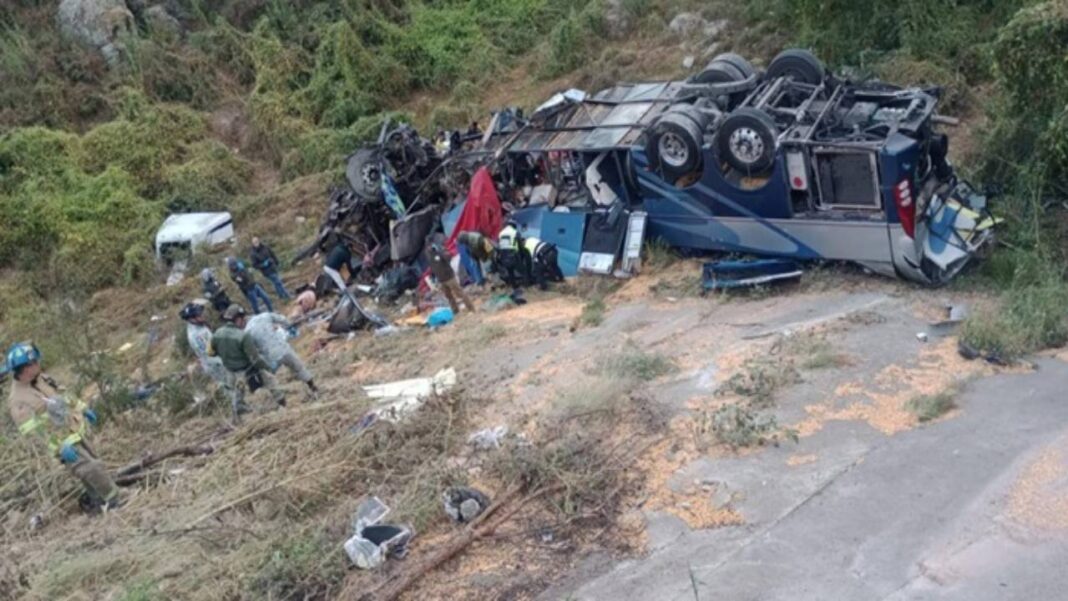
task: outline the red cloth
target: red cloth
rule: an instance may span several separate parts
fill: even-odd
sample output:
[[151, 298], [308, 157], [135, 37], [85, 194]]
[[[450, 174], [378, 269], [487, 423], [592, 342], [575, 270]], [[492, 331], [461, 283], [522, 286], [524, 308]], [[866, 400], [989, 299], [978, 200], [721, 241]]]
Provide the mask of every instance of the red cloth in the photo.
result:
[[453, 231], [446, 243], [447, 250], [453, 255], [457, 254], [456, 239], [462, 231], [477, 231], [492, 240], [496, 239], [502, 227], [503, 219], [501, 205], [494, 183], [487, 167], [481, 167], [475, 174], [472, 180], [465, 205]]

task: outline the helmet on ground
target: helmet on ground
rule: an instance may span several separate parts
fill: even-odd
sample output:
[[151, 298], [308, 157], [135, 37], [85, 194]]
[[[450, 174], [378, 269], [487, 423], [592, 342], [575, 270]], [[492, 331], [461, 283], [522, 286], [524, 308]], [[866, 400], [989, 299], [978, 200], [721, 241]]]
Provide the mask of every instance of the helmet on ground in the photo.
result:
[[39, 362], [42, 356], [36, 346], [29, 342], [23, 342], [12, 345], [7, 352], [6, 356], [5, 365], [7, 370], [13, 372], [27, 365]]
[[204, 305], [195, 301], [186, 304], [179, 313], [179, 317], [183, 320], [188, 321], [194, 318], [200, 317], [203, 313], [204, 309]]
[[225, 311], [222, 317], [226, 322], [232, 322], [238, 318], [246, 315], [246, 312], [243, 307], [235, 303], [230, 305]]

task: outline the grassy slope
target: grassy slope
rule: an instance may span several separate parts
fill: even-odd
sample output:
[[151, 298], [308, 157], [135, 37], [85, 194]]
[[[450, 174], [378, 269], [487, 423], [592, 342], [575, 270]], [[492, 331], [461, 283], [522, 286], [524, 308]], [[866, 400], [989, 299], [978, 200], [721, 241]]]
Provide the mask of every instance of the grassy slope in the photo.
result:
[[[168, 177], [153, 183], [151, 169], [121, 185], [163, 210], [168, 192], [184, 181], [171, 173], [188, 164], [194, 180], [203, 179], [204, 160], [198, 161], [198, 144], [218, 139], [248, 166], [243, 182], [217, 197], [236, 212], [244, 240], [256, 233], [276, 242], [284, 254], [308, 240], [323, 207], [325, 186], [337, 172], [335, 157], [358, 136], [359, 119], [344, 127], [323, 127], [322, 114], [313, 117], [265, 115], [260, 93], [276, 83], [269, 69], [255, 77], [242, 76], [240, 62], [236, 68], [222, 71], [207, 101], [177, 103], [202, 118], [204, 128], [163, 162]], [[673, 14], [692, 3], [668, 0], [647, 5], [629, 38], [585, 49], [578, 67], [561, 72], [529, 67], [554, 60], [553, 49], [543, 43], [505, 56], [485, 78], [461, 76], [448, 85], [416, 87], [390, 99], [383, 107], [411, 114], [419, 125], [459, 124], [500, 105], [516, 103], [530, 107], [555, 90], [573, 85], [592, 88], [615, 79], [677, 76], [682, 74], [681, 57], [703, 50], [691, 40], [679, 40], [663, 28]], [[169, 316], [196, 289], [191, 282], [169, 290], [135, 277], [132, 285], [95, 292], [88, 304], [88, 325], [71, 336], [72, 316], [59, 311], [40, 311], [39, 302], [55, 299], [55, 289], [27, 284], [43, 276], [41, 265], [28, 265], [32, 270], [6, 270], [0, 281], [0, 297], [4, 301], [0, 339], [31, 336], [49, 341], [49, 356], [74, 358], [90, 351], [143, 340], [153, 314]], [[969, 327], [988, 346], [1010, 346], [1017, 353], [1058, 339], [1040, 339], [1038, 329], [1056, 334], [1063, 321], [1061, 272], [1049, 268], [1049, 244], [1031, 245], [1005, 256], [969, 284], [1032, 290], [1035, 295], [1019, 296], [1013, 310]], [[337, 578], [315, 557], [316, 549], [332, 548], [337, 538], [319, 540], [322, 525], [338, 508], [289, 515], [290, 529], [279, 535], [293, 539], [281, 552], [264, 541], [227, 550], [223, 555], [234, 564], [184, 563], [189, 582], [203, 575], [228, 580], [230, 588], [266, 576], [315, 590], [324, 584], [316, 578]], [[103, 564], [92, 555], [64, 556], [33, 582], [36, 594], [47, 596], [52, 587], [74, 584], [91, 596], [126, 590], [130, 599], [154, 599], [152, 582], [139, 576], [138, 559], [127, 554]], [[151, 106], [162, 106], [154, 98], [163, 79], [178, 80], [200, 72], [193, 67], [170, 78], [159, 57], [147, 59], [137, 81], [109, 79], [105, 74], [89, 85], [107, 107], [87, 121], [52, 115], [43, 122], [81, 133], [101, 123], [137, 117], [124, 108], [115, 86], [126, 85], [147, 91]], [[722, 46], [766, 61], [789, 40], [781, 23], [764, 15], [741, 14], [733, 3], [701, 4], [706, 17], [728, 16], [747, 27], [729, 28]], [[874, 68], [891, 78], [895, 74], [916, 75], [968, 89], [973, 84], [962, 78], [963, 67], [905, 52], [889, 52]], [[107, 450], [117, 452], [174, 441], [173, 422], [163, 419], [146, 430], [137, 411], [108, 426], [105, 437], [126, 439]], [[147, 363], [153, 376], [175, 368], [167, 328], [162, 343], [148, 349], [115, 356], [117, 364], [107, 368], [124, 375]], [[963, 92], [955, 101], [960, 111], [983, 112], [983, 94]], [[254, 45], [267, 43], [224, 28], [211, 30], [211, 40], [225, 49], [225, 33]], [[289, 139], [265, 139], [262, 128], [281, 124], [293, 127]], [[190, 422], [175, 431], [185, 435], [210, 426], [215, 418]], [[979, 86], [1001, 86], [991, 73], [970, 75]], [[77, 157], [72, 167], [88, 178], [97, 174]], [[148, 542], [152, 553], [168, 553], [166, 541]], [[1026, 225], [1026, 216], [1015, 217], [1016, 232]], [[79, 186], [63, 192], [81, 201]], [[224, 479], [233, 475], [220, 468], [210, 474]], [[279, 504], [301, 506], [301, 500], [281, 499]], [[290, 280], [302, 280], [306, 273], [287, 273]], [[282, 472], [269, 471], [267, 477], [280, 479]], [[847, 63], [850, 50], [845, 48], [840, 58]], [[126, 158], [119, 146], [116, 163]], [[308, 163], [293, 154], [314, 157]], [[25, 117], [5, 122], [7, 128]], [[326, 139], [327, 149], [314, 142]], [[303, 577], [294, 565], [311, 575]]]

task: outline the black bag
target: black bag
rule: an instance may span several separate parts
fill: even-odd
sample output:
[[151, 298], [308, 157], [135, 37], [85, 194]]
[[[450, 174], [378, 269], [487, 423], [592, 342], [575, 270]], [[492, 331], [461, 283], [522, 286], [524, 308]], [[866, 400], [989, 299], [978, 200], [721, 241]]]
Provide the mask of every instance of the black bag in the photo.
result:
[[248, 388], [250, 393], [254, 393], [255, 392], [264, 386], [264, 380], [262, 374], [259, 370], [248, 370], [245, 375]]

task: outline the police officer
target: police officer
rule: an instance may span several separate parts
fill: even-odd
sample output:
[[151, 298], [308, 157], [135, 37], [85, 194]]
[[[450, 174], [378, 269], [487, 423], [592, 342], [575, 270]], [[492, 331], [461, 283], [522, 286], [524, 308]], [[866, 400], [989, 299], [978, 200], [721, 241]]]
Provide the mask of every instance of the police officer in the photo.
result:
[[531, 237], [524, 239], [524, 246], [531, 258], [531, 281], [537, 284], [541, 290], [547, 290], [549, 282], [564, 282], [564, 276], [558, 264], [558, 250], [554, 244]]
[[510, 219], [498, 234], [498, 244], [495, 259], [496, 271], [504, 282], [509, 286], [516, 289], [520, 288], [529, 283], [531, 271], [530, 262], [530, 257], [516, 223]]
[[91, 506], [112, 509], [121, 505], [118, 488], [104, 466], [96, 457], [89, 445], [89, 426], [97, 422], [97, 414], [77, 398], [73, 402], [62, 396], [54, 383], [41, 372], [41, 352], [31, 343], [18, 343], [9, 348], [5, 358], [7, 367], [13, 378], [9, 401], [10, 414], [21, 435], [39, 438], [69, 471], [82, 482], [91, 501]]

